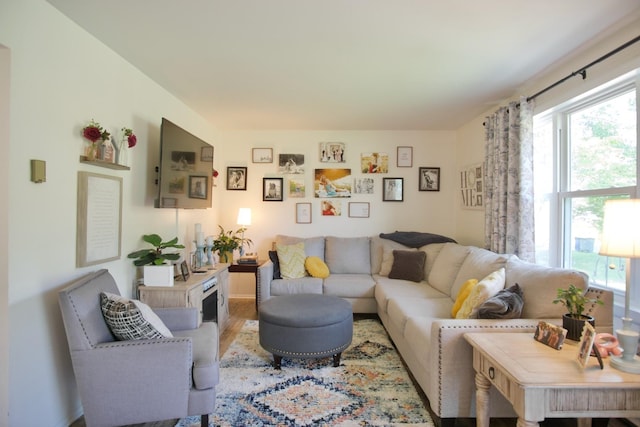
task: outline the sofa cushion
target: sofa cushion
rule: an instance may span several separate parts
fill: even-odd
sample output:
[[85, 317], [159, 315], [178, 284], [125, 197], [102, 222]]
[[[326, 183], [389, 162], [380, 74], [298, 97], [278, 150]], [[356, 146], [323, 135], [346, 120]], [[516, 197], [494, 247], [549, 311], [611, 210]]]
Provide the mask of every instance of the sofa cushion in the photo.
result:
[[304, 243], [300, 241], [300, 243], [288, 245], [277, 244], [276, 247], [282, 278], [287, 279], [294, 279], [304, 277], [306, 274], [304, 263], [306, 258]]
[[192, 351], [193, 356], [192, 377], [195, 388], [201, 390], [215, 387], [219, 382], [218, 344], [219, 340], [217, 324], [214, 322], [203, 322], [199, 328], [175, 332], [175, 337], [191, 337], [193, 346]]
[[433, 264], [431, 271], [428, 277], [429, 284], [444, 293], [450, 296], [452, 295], [452, 286], [460, 268], [470, 251], [469, 247], [451, 243], [445, 243]]
[[424, 279], [424, 266], [426, 259], [426, 253], [419, 251], [393, 250], [393, 264], [388, 276], [392, 279], [411, 280], [409, 281], [419, 282]]
[[[379, 273], [382, 276], [386, 276], [388, 277], [394, 263], [394, 251], [400, 249], [395, 249], [384, 247], [383, 252], [382, 262], [380, 266]], [[400, 250], [413, 251], [418, 251], [415, 249], [402, 249]]]
[[442, 249], [444, 248], [445, 244], [429, 244], [418, 249], [426, 253], [425, 272], [424, 279], [428, 279], [434, 263]]
[[319, 257], [314, 256], [310, 256], [305, 259], [305, 268], [310, 276], [318, 278], [324, 278], [328, 277], [330, 273], [328, 267]]
[[448, 296], [430, 286], [425, 282], [415, 282], [388, 278], [380, 276], [375, 276], [376, 280], [375, 293], [378, 309], [385, 313], [387, 312], [389, 299], [397, 297], [406, 297], [419, 299], [430, 298], [448, 298]]
[[389, 318], [399, 330], [405, 332], [405, 327], [408, 319], [416, 317], [427, 317], [440, 319], [449, 317], [453, 302], [448, 298], [423, 299], [407, 297], [393, 297], [388, 302], [388, 307], [387, 311]]
[[488, 299], [497, 294], [500, 290], [504, 288], [505, 280], [505, 268], [501, 268], [491, 273], [480, 281], [477, 285], [473, 287], [469, 295], [464, 301], [460, 309], [456, 315], [456, 319], [465, 319], [475, 317], [475, 312], [480, 305]]
[[323, 279], [319, 278], [314, 278], [308, 276], [296, 279], [280, 279], [271, 281], [270, 296], [277, 296], [293, 294], [300, 294], [304, 293], [311, 294], [323, 294]]
[[452, 308], [451, 314], [452, 318], [455, 318], [462, 305], [469, 295], [474, 287], [478, 284], [478, 279], [468, 279], [463, 285], [457, 295], [456, 299]]
[[369, 237], [357, 237], [343, 238], [330, 236], [326, 238], [325, 247], [325, 260], [332, 274], [371, 274], [370, 251]]
[[370, 261], [372, 273], [377, 274], [381, 271], [383, 262], [384, 262], [386, 253], [387, 265], [383, 271], [385, 276], [387, 275], [390, 270], [392, 262], [392, 252], [394, 249], [405, 250], [413, 250], [408, 247], [395, 242], [391, 240], [383, 239], [378, 236], [374, 236], [370, 238]]
[[536, 319], [546, 319], [561, 318], [566, 311], [563, 305], [551, 303], [556, 297], [558, 288], [566, 288], [571, 284], [586, 290], [588, 286], [588, 278], [586, 274], [574, 270], [546, 267], [523, 261], [513, 255], [506, 264], [506, 288], [518, 283], [523, 292], [524, 305], [521, 318]]
[[332, 274], [323, 281], [323, 290], [324, 294], [337, 296], [344, 298], [373, 298], [375, 289], [376, 283], [370, 274]]
[[487, 300], [479, 306], [476, 313], [478, 318], [483, 319], [507, 319], [520, 318], [524, 304], [523, 299], [523, 293], [518, 283], [506, 289], [502, 289], [495, 295]]
[[133, 340], [152, 339], [173, 337], [171, 331], [167, 328], [159, 317], [153, 312], [149, 306], [137, 300], [131, 300], [122, 296], [105, 292], [100, 293], [100, 304], [104, 319], [114, 336], [119, 340]]
[[273, 250], [274, 251], [268, 251], [268, 255], [273, 265], [273, 279], [282, 279], [281, 275], [279, 262], [277, 254], [277, 251]]
[[469, 253], [462, 264], [455, 279], [451, 292], [452, 297], [458, 294], [459, 290], [466, 281], [473, 278], [480, 280], [500, 268], [505, 267], [507, 261], [511, 255], [497, 254], [491, 251], [477, 247], [469, 247]]
[[305, 247], [305, 252], [306, 256], [316, 256], [320, 258], [325, 262], [325, 238], [321, 236], [305, 238], [282, 235], [277, 235], [275, 239], [275, 244], [278, 245], [278, 244], [289, 245], [298, 243], [303, 242]]

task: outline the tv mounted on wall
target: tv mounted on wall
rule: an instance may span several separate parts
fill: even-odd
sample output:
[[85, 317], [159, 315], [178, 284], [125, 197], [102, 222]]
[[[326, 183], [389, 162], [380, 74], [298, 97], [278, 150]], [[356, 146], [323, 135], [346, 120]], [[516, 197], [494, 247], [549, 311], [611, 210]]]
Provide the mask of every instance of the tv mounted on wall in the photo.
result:
[[212, 207], [212, 189], [213, 147], [204, 141], [163, 117], [161, 125], [160, 163], [159, 174], [157, 207], [162, 208], [206, 209]]

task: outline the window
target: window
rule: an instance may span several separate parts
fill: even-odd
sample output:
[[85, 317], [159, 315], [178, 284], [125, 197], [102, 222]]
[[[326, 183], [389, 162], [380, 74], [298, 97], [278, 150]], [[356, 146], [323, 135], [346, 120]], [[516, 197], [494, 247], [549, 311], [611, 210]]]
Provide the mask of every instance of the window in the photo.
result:
[[603, 205], [607, 199], [638, 197], [638, 190], [637, 83], [632, 77], [584, 96], [577, 100], [538, 115], [534, 119], [534, 161], [536, 204], [536, 217], [535, 230], [537, 263], [577, 269], [589, 274], [591, 284], [612, 289], [618, 296], [624, 293], [626, 276], [624, 259], [602, 256], [598, 254], [603, 217]]

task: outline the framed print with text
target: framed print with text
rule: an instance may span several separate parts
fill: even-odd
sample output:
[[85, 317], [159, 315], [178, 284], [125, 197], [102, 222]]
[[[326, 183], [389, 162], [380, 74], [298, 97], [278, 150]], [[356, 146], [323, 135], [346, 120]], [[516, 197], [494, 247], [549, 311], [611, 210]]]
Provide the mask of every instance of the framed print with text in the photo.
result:
[[403, 202], [403, 178], [383, 178], [383, 201]]
[[407, 146], [397, 146], [397, 167], [412, 167], [413, 147]]
[[312, 207], [312, 203], [296, 203], [296, 223], [305, 224], [310, 224], [312, 221], [312, 213], [311, 211]]
[[348, 209], [348, 216], [354, 218], [368, 218], [370, 210], [370, 204], [367, 202], [349, 202]]

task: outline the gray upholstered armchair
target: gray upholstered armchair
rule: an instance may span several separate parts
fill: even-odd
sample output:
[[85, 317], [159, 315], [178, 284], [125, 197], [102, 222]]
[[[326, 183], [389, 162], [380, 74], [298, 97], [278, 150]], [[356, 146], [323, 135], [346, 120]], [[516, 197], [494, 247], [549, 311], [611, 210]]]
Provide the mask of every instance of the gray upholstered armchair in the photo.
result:
[[107, 270], [103, 269], [77, 279], [59, 292], [59, 301], [69, 345], [72, 362], [87, 426], [113, 426], [179, 418], [191, 415], [201, 415], [203, 427], [208, 425], [208, 414], [213, 412], [215, 403], [215, 386], [218, 382], [218, 330], [216, 323], [206, 322], [199, 325], [199, 314], [196, 308], [183, 308], [153, 309], [175, 337], [169, 338], [117, 341], [112, 334], [103, 317], [100, 301], [101, 292], [119, 294], [115, 280]]

